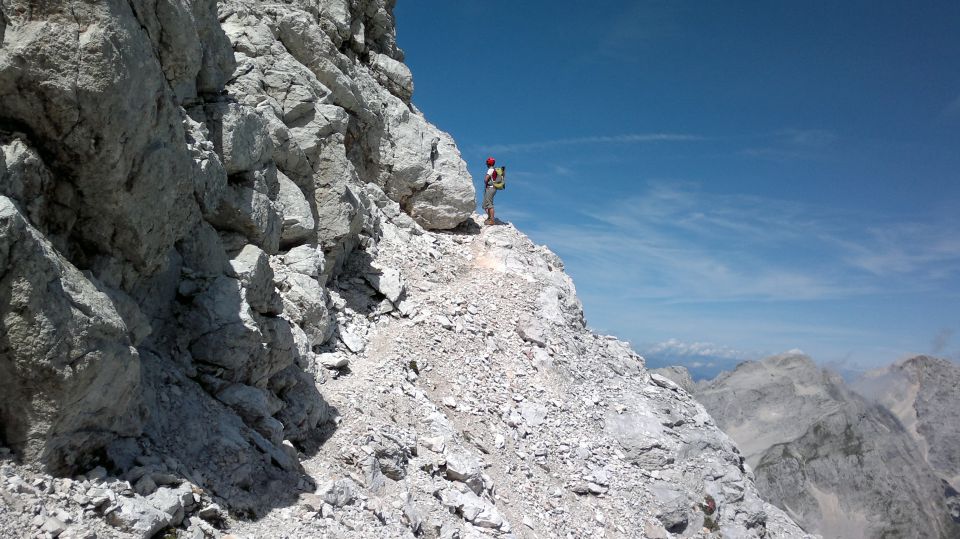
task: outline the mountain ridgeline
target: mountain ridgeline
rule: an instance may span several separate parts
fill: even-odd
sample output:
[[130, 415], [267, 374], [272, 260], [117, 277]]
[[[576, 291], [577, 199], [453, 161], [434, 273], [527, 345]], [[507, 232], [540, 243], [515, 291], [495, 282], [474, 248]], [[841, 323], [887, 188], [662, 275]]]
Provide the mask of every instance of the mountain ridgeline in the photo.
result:
[[829, 537], [857, 538], [896, 537], [933, 537], [950, 538], [960, 536], [957, 488], [960, 459], [957, 449], [959, 424], [953, 414], [960, 408], [960, 367], [947, 361], [921, 356], [863, 376], [849, 388], [838, 375], [819, 368], [803, 355], [788, 354], [740, 364], [736, 369], [708, 381], [692, 383], [682, 368], [657, 371], [683, 384], [705, 406], [721, 428], [737, 442], [755, 476], [756, 483], [764, 497], [788, 513], [809, 532]]

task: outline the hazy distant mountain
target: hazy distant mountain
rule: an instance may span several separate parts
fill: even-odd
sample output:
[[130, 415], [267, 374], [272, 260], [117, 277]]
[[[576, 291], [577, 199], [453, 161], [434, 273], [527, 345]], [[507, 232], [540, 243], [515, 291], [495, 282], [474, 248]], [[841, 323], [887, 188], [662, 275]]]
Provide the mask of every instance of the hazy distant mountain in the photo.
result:
[[[710, 381], [723, 373], [735, 370], [739, 364], [749, 360], [742, 357], [729, 357], [714, 355], [686, 355], [665, 353], [661, 352], [653, 353], [643, 351], [641, 352], [649, 368], [667, 368], [675, 366], [683, 367], [687, 371], [694, 382]], [[843, 365], [828, 365], [829, 369], [837, 373], [847, 382], [852, 382], [864, 376], [865, 371], [847, 367]]]
[[652, 354], [641, 352], [645, 359], [648, 368], [664, 368], [674, 366], [681, 366], [689, 372], [689, 376], [695, 381], [711, 380], [724, 372], [733, 370], [739, 364], [745, 360], [741, 358], [734, 358], [715, 356], [684, 356], [669, 354]]
[[960, 408], [960, 366], [949, 361], [925, 356], [919, 356], [886, 368], [868, 373], [854, 383], [852, 387], [866, 397], [874, 399], [885, 406], [896, 415], [913, 439], [930, 466], [944, 482], [944, 490], [950, 498], [951, 509], [954, 519], [960, 520], [960, 457], [960, 421], [956, 418]]
[[[958, 453], [948, 440], [956, 440], [957, 420], [943, 416], [957, 409], [956, 379], [920, 360], [910, 373], [916, 374], [904, 392], [898, 402], [914, 402], [920, 419], [915, 420], [917, 434], [911, 435], [896, 414], [859, 396], [848, 388], [839, 376], [819, 368], [805, 355], [787, 354], [740, 364], [736, 369], [694, 387], [695, 394], [724, 431], [736, 441], [753, 470], [763, 497], [787, 511], [804, 529], [830, 537], [854, 538], [891, 537], [960, 537], [960, 527], [950, 518], [941, 477], [926, 462], [925, 455], [935, 456], [943, 473], [956, 473]], [[928, 439], [937, 441], [921, 450], [914, 439]], [[955, 403], [946, 409], [939, 401]], [[938, 421], [951, 427], [932, 427]]]

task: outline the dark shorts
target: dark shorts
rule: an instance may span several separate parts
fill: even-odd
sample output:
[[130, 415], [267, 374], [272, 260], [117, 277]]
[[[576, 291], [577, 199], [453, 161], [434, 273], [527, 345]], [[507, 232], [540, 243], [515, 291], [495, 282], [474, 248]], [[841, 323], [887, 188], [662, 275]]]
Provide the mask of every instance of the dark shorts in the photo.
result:
[[497, 189], [491, 186], [485, 188], [484, 196], [482, 206], [483, 210], [489, 209], [494, 207], [493, 201], [496, 193]]

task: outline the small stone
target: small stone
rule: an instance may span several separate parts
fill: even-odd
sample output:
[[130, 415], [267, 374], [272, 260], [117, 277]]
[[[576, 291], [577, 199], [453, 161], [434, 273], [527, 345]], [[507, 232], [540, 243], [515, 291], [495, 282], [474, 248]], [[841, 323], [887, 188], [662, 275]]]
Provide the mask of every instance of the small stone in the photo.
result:
[[157, 490], [157, 485], [150, 475], [145, 475], [138, 480], [134, 486], [136, 493], [144, 497], [148, 496]]
[[172, 518], [168, 514], [155, 508], [142, 498], [119, 498], [119, 505], [107, 510], [107, 522], [113, 526], [119, 527], [140, 537], [152, 537], [156, 532], [170, 524]]
[[597, 484], [592, 482], [588, 482], [587, 487], [588, 491], [592, 494], [598, 495], [607, 492], [608, 489]]
[[124, 477], [128, 481], [134, 483], [148, 473], [147, 469], [141, 466], [136, 466], [127, 471]]
[[99, 508], [109, 502], [110, 498], [107, 491], [103, 489], [95, 488], [87, 491], [87, 496], [89, 500], [89, 505], [95, 508]]
[[107, 477], [107, 473], [106, 469], [101, 466], [97, 466], [85, 474], [89, 480], [94, 481], [102, 481]]
[[328, 482], [321, 486], [315, 493], [322, 497], [325, 502], [336, 507], [342, 507], [351, 503], [356, 497], [356, 485], [351, 479], [342, 479]]
[[331, 504], [325, 503], [321, 507], [321, 516], [324, 518], [332, 518], [334, 513], [334, 508]]
[[448, 396], [443, 398], [442, 403], [446, 406], [450, 408], [456, 408], [457, 404], [457, 402], [455, 398], [451, 396]]
[[592, 482], [602, 486], [608, 486], [610, 478], [609, 474], [606, 470], [601, 468], [596, 470], [592, 473]]
[[436, 453], [443, 453], [445, 446], [445, 441], [443, 436], [434, 437], [422, 438], [420, 440], [424, 447]]
[[405, 522], [414, 534], [418, 536], [423, 528], [423, 519], [418, 509], [408, 502], [403, 507], [403, 518]]
[[35, 488], [28, 484], [21, 478], [15, 475], [8, 480], [8, 487], [12, 492], [22, 494], [38, 494]]
[[75, 528], [69, 528], [59, 536], [59, 539], [97, 539], [97, 535], [95, 531]]
[[454, 326], [450, 319], [443, 315], [437, 315], [436, 318], [437, 323], [443, 328], [448, 330], [453, 329]]
[[317, 494], [309, 493], [304, 493], [300, 495], [300, 503], [305, 507], [310, 510], [319, 512], [324, 504], [323, 498]]
[[150, 476], [158, 486], [174, 486], [179, 485], [183, 480], [173, 474], [165, 473], [154, 473]]
[[353, 353], [360, 353], [365, 349], [366, 345], [364, 338], [354, 331], [341, 329], [340, 334], [340, 338], [344, 345]]
[[222, 509], [215, 503], [204, 507], [196, 514], [202, 519], [209, 522], [217, 522], [223, 519]]
[[644, 537], [651, 539], [667, 539], [671, 536], [661, 524], [647, 521], [644, 526]]
[[324, 353], [317, 356], [320, 363], [325, 367], [329, 369], [342, 369], [348, 366], [349, 360], [346, 356], [336, 353]]
[[479, 494], [483, 492], [484, 487], [480, 463], [475, 459], [465, 453], [448, 453], [446, 456], [446, 477], [451, 480], [455, 481], [459, 481], [467, 485], [474, 493]]
[[59, 519], [55, 517], [48, 517], [41, 526], [41, 532], [48, 533], [54, 537], [58, 537], [62, 533], [67, 530], [67, 525]]
[[163, 487], [158, 489], [155, 493], [148, 498], [149, 503], [159, 510], [169, 515], [172, 525], [178, 525], [182, 521], [184, 514], [184, 509], [181, 500], [180, 493], [168, 487]]

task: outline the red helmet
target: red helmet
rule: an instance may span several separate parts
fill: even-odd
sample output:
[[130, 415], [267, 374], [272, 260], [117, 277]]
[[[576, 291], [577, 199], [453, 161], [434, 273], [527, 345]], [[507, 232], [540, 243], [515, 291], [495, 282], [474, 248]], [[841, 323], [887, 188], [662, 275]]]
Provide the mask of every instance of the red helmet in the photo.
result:
[[495, 159], [491, 157], [488, 157], [486, 161], [487, 166], [493, 166], [495, 163]]

